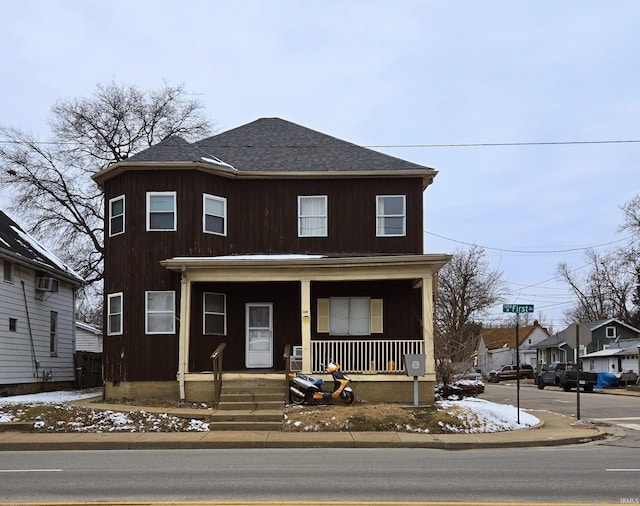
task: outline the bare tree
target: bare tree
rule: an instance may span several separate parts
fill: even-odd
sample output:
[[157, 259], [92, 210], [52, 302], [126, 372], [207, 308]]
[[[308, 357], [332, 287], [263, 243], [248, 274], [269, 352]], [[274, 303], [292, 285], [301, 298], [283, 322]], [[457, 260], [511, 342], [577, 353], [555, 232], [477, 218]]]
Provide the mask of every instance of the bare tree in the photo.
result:
[[26, 133], [12, 127], [0, 126], [0, 186], [11, 200], [11, 210], [19, 214], [21, 222], [36, 236], [42, 239], [90, 285], [101, 282], [103, 261], [103, 194], [91, 179], [91, 175], [175, 134], [191, 140], [209, 135], [213, 126], [202, 114], [203, 106], [187, 94], [183, 86], [170, 86], [166, 84], [155, 90], [143, 91], [134, 86], [112, 83], [107, 85], [99, 85], [92, 96], [80, 99], [62, 100], [52, 106], [49, 121], [51, 139], [43, 142]]
[[438, 288], [438, 295], [435, 306], [436, 311], [435, 346], [436, 370], [442, 381], [446, 385], [455, 379], [460, 373], [455, 364], [470, 362], [476, 346], [475, 339], [481, 328], [480, 319], [490, 307], [499, 302], [503, 283], [501, 273], [490, 269], [483, 249], [474, 245], [469, 251], [459, 250], [455, 252], [451, 260], [439, 271]]
[[586, 321], [593, 321], [609, 317], [617, 318], [630, 324], [633, 320], [632, 300], [635, 290], [635, 279], [634, 274], [625, 258], [624, 251], [618, 251], [603, 255], [589, 249], [586, 254], [589, 264], [589, 269], [586, 274], [581, 276], [578, 270], [571, 270], [566, 263], [561, 263], [558, 267], [558, 273], [568, 285], [576, 297], [576, 302], [570, 309], [565, 312], [566, 323]]
[[636, 327], [640, 326], [640, 194], [637, 194], [621, 207], [624, 213], [624, 224], [619, 228], [623, 231], [630, 231], [632, 234], [632, 246], [626, 251], [625, 260], [630, 268], [635, 274], [635, 281], [636, 285], [633, 297], [633, 303], [634, 307], [632, 320], [629, 323]]
[[624, 230], [629, 230], [636, 234], [640, 234], [640, 194], [636, 194], [633, 198], [621, 206], [624, 213], [624, 222], [620, 229]]

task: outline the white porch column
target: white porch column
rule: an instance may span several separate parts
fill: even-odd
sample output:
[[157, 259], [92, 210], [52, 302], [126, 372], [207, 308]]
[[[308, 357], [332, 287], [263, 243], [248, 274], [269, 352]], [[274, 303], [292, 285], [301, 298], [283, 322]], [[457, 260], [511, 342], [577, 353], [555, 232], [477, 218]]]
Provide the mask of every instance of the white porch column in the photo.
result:
[[183, 268], [181, 280], [179, 330], [179, 351], [178, 374], [180, 400], [185, 400], [185, 375], [188, 371], [190, 324], [191, 292], [191, 283], [188, 279], [187, 272]]
[[310, 285], [310, 279], [304, 279], [299, 282], [301, 282], [301, 292], [300, 296], [301, 308], [301, 324], [302, 358], [302, 371], [306, 373], [311, 373], [311, 306]]
[[424, 350], [426, 357], [426, 368], [425, 372], [427, 376], [432, 375], [431, 379], [435, 380], [435, 364], [434, 345], [433, 294], [433, 276], [422, 277], [422, 305]]

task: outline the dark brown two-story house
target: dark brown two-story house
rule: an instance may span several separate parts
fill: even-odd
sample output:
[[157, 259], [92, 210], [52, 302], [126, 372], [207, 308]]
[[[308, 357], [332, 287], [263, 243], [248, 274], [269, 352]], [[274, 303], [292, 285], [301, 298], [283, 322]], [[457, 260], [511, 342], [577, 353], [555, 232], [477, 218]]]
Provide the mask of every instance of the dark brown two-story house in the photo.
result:
[[451, 257], [441, 254], [423, 254], [423, 193], [438, 173], [433, 169], [373, 151], [278, 118], [264, 118], [191, 144], [175, 136], [97, 174], [94, 179], [105, 191], [105, 335], [104, 344], [106, 397], [119, 397], [144, 395], [173, 396], [189, 400], [205, 400], [212, 395], [212, 352], [224, 342], [223, 376], [273, 374], [284, 371], [284, 351], [287, 344], [300, 351], [302, 371], [318, 373], [327, 361], [334, 359], [355, 379], [356, 397], [372, 400], [412, 400], [414, 379], [404, 375], [403, 356], [408, 353], [426, 354], [427, 370], [420, 383], [424, 399], [432, 398], [435, 379], [433, 343], [433, 301], [437, 272]]

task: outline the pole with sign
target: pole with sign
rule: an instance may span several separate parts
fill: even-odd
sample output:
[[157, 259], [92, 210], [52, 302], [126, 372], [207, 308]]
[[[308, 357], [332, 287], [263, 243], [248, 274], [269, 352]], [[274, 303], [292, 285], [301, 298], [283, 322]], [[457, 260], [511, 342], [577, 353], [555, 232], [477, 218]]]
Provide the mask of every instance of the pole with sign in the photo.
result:
[[516, 373], [517, 395], [517, 423], [520, 424], [520, 366], [519, 343], [519, 315], [522, 313], [532, 313], [535, 307], [531, 304], [503, 304], [503, 312], [514, 313], [516, 314]]

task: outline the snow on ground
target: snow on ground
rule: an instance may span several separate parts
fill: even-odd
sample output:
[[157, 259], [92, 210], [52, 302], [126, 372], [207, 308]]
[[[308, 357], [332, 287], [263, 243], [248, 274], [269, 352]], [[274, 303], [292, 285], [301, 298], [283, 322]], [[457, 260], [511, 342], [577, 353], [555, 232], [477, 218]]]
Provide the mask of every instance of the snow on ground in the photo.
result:
[[101, 387], [88, 389], [67, 391], [59, 391], [30, 394], [5, 397], [0, 397], [0, 406], [15, 404], [30, 404], [34, 403], [49, 404], [55, 404], [101, 396], [103, 392]]
[[498, 404], [477, 398], [470, 397], [455, 401], [438, 401], [439, 409], [450, 411], [463, 421], [466, 428], [465, 432], [484, 433], [505, 431], [521, 429], [537, 425], [540, 421], [537, 417], [525, 412], [521, 408], [518, 424], [518, 411], [515, 406]]
[[[473, 433], [498, 432], [522, 429], [537, 425], [540, 419], [520, 409], [519, 424], [517, 408], [511, 405], [503, 405], [472, 397], [468, 397], [461, 400], [445, 400], [437, 402], [438, 409], [450, 413], [461, 421], [460, 426], [450, 426], [446, 427], [450, 432]], [[181, 419], [165, 414], [151, 414], [144, 411], [132, 411], [128, 413], [109, 411], [91, 410], [90, 417], [81, 421], [69, 422], [69, 430], [86, 432], [143, 431], [161, 430], [160, 426], [173, 431], [209, 431], [209, 424], [195, 419], [189, 420]], [[9, 397], [0, 397], [0, 423], [8, 423], [19, 419], [11, 409], [11, 405], [33, 405], [42, 404], [51, 405], [61, 410], [69, 409], [68, 402], [102, 395], [102, 388], [94, 388], [82, 390], [50, 392]], [[43, 423], [36, 421], [36, 428]]]

